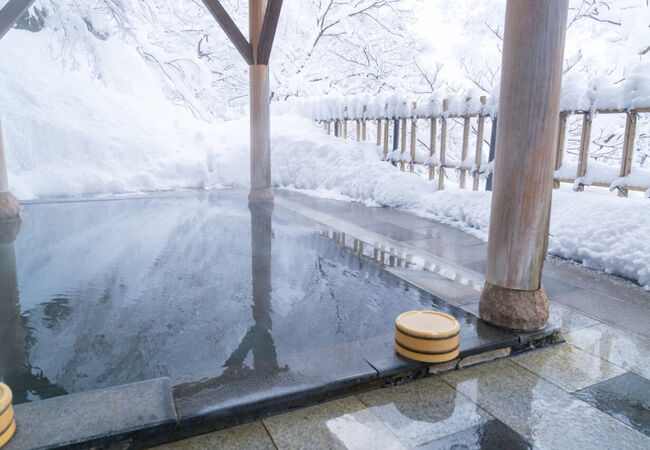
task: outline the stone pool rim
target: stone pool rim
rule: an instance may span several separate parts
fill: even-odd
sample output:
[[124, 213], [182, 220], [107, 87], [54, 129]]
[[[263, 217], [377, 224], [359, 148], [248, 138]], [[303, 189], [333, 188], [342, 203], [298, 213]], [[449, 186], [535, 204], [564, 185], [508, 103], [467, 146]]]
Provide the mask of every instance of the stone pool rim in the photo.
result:
[[[369, 364], [375, 373], [371, 376], [335, 380], [315, 388], [309, 387], [300, 391], [277, 395], [268, 400], [244, 402], [232, 406], [210, 410], [184, 417], [179, 417], [174, 391], [171, 379], [166, 377], [141, 381], [20, 404], [14, 406], [17, 427], [16, 434], [7, 444], [6, 450], [29, 448], [82, 448], [120, 444], [122, 448], [143, 448], [174, 441], [254, 421], [273, 415], [362, 392], [459, 369], [540, 347], [565, 342], [557, 326], [548, 328], [534, 333], [515, 333], [516, 342], [509, 341], [461, 351], [458, 358], [444, 363], [422, 363], [402, 358], [404, 365], [385, 372]], [[129, 390], [145, 389], [151, 382], [160, 385], [160, 407], [165, 419], [149, 420], [144, 415], [152, 405], [131, 402], [132, 394], [127, 397], [129, 413], [142, 418], [141, 422], [118, 428], [107, 428], [101, 432], [85, 432], [86, 427], [111, 414], [111, 410], [102, 410], [102, 401], [94, 402], [94, 409], [99, 409], [100, 414], [92, 414], [88, 408], [75, 408], [74, 404], [80, 404], [92, 397], [107, 392], [119, 396]], [[40, 419], [37, 423], [30, 422], [28, 417], [37, 417], [41, 411], [49, 411], [53, 405], [64, 402], [71, 404], [66, 410], [69, 414], [53, 418], [53, 422], [70, 427], [76, 427], [76, 438], [62, 440], [53, 435], [50, 442], [35, 442], [23, 434], [41, 427]], [[390, 273], [417, 289], [421, 289], [441, 302], [453, 304], [440, 296], [397, 275]]]

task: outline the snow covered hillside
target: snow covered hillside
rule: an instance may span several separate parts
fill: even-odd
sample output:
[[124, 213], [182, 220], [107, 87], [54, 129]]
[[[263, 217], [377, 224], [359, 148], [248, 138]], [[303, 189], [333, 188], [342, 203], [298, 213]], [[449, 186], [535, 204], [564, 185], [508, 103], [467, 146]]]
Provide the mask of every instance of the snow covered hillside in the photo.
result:
[[[215, 28], [213, 18], [201, 16], [194, 2], [126, 2], [133, 11], [128, 23], [106, 21], [106, 11], [67, 0], [56, 0], [57, 15], [50, 13], [36, 33], [22, 29], [12, 30], [0, 41], [0, 108], [8, 161], [10, 188], [19, 199], [111, 194], [186, 188], [212, 188], [249, 185], [248, 121], [244, 114], [246, 68]], [[402, 173], [380, 160], [379, 149], [371, 144], [355, 144], [326, 136], [311, 120], [287, 114], [272, 117], [272, 162], [274, 186], [309, 190], [313, 193], [400, 208], [448, 222], [486, 238], [489, 219], [490, 193], [453, 190], [435, 192], [433, 184], [414, 174]], [[400, 52], [418, 39], [403, 29], [394, 39], [385, 39], [381, 25], [363, 37], [350, 31], [359, 27], [354, 11], [339, 7], [331, 18], [311, 2], [300, 3], [283, 21], [278, 41], [291, 43], [277, 48], [272, 85], [278, 96], [305, 94], [375, 92], [400, 89], [403, 82], [430, 95], [426, 82], [410, 60], [422, 49], [416, 45]], [[633, 279], [650, 290], [650, 205], [646, 199], [619, 199], [613, 194], [555, 192], [549, 252]], [[367, 37], [371, 51], [383, 56], [355, 71], [355, 63], [343, 62], [344, 55]], [[339, 48], [323, 28], [340, 19], [348, 40]], [[302, 29], [290, 18], [313, 12], [320, 18], [316, 28]], [[391, 23], [395, 18], [381, 8], [369, 22], [379, 18]], [[197, 31], [181, 31], [198, 16]], [[323, 80], [314, 83], [318, 68], [327, 67]], [[311, 46], [313, 53], [305, 54], [304, 42], [325, 41]], [[629, 35], [641, 35], [648, 30], [633, 27]], [[232, 0], [231, 8], [246, 4]], [[165, 9], [183, 10], [176, 16]], [[242, 18], [247, 11], [241, 9], [235, 15]], [[422, 74], [433, 73], [423, 66]]]

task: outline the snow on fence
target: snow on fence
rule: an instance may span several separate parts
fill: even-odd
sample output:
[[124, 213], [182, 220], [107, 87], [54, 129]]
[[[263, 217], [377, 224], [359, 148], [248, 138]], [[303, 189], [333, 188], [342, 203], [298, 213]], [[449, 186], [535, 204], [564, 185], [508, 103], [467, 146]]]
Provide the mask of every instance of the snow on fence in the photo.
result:
[[[424, 104], [407, 101], [398, 96], [376, 98], [373, 102], [368, 96], [337, 97], [288, 101], [282, 109], [297, 112], [321, 123], [327, 132], [346, 139], [350, 138], [350, 124], [357, 129], [352, 137], [359, 141], [368, 141], [369, 126], [376, 127], [376, 144], [383, 147], [383, 158], [404, 170], [414, 171], [420, 166], [423, 174], [436, 181], [439, 189], [444, 189], [446, 170], [458, 171], [459, 188], [466, 188], [468, 176], [472, 181], [472, 190], [478, 190], [480, 180], [486, 178], [486, 189], [491, 189], [491, 177], [495, 147], [498, 107], [496, 97], [455, 97], [443, 98], [435, 95]], [[616, 100], [617, 93], [604, 89], [599, 97], [589, 92], [582, 96], [563, 94], [556, 154], [554, 187], [559, 188], [560, 183], [573, 183], [574, 190], [581, 191], [586, 186], [608, 187], [612, 191], [617, 190], [620, 196], [627, 196], [629, 190], [642, 191], [650, 199], [650, 170], [632, 166], [636, 137], [636, 127], [640, 114], [650, 113], [650, 93], [644, 90], [633, 92], [633, 96], [627, 95], [627, 101]], [[589, 152], [592, 120], [600, 115], [617, 115], [626, 122], [620, 164], [615, 166], [596, 161], [589, 161]], [[582, 129], [577, 163], [564, 160], [567, 130], [567, 117], [582, 116]], [[451, 118], [462, 122], [462, 139], [460, 145], [460, 159], [452, 159], [448, 153], [448, 127]], [[485, 129], [486, 119], [491, 122], [488, 159], [484, 153]], [[428, 129], [428, 139], [418, 139], [418, 130]], [[428, 149], [428, 155], [415, 150], [418, 144]], [[470, 131], [475, 137], [472, 153], [470, 149]], [[575, 88], [570, 85], [569, 93], [575, 93]]]

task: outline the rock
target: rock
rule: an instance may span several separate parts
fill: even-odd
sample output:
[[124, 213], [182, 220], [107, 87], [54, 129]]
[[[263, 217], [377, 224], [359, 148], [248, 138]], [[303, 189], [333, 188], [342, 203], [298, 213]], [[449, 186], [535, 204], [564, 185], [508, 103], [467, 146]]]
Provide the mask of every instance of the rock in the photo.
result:
[[481, 294], [479, 306], [479, 312], [481, 319], [494, 325], [512, 330], [517, 330], [529, 332], [543, 329], [546, 325], [549, 314], [549, 303], [543, 287], [538, 290], [518, 290], [505, 288], [486, 282]]
[[9, 220], [13, 220], [19, 217], [20, 212], [20, 208], [19, 203], [15, 197], [9, 192], [0, 192], [0, 222]]

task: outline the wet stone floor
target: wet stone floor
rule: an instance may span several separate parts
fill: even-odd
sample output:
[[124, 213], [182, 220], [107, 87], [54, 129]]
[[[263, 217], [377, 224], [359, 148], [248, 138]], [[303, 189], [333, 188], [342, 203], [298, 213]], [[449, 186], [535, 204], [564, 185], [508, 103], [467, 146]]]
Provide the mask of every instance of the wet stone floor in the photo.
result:
[[[408, 449], [510, 449], [547, 448], [642, 449], [650, 447], [650, 294], [632, 283], [557, 260], [549, 260], [545, 265], [544, 282], [551, 299], [551, 323], [562, 330], [566, 343], [338, 399], [162, 446], [167, 449], [239, 448], [266, 449], [369, 449]], [[478, 291], [472, 287], [472, 280], [480, 283], [485, 264], [485, 245], [468, 234], [406, 214], [379, 208], [370, 209], [334, 201], [318, 201], [315, 207], [308, 197], [285, 192], [286, 197], [330, 215], [333, 221], [344, 219], [361, 227], [357, 232], [379, 233], [391, 239], [393, 261], [386, 260], [387, 269], [471, 312], [477, 313]], [[399, 255], [418, 256], [418, 248], [421, 256], [435, 262], [441, 258], [471, 270], [464, 278], [452, 280], [399, 262]], [[600, 306], [613, 304], [618, 305], [615, 313], [603, 314]], [[378, 239], [373, 233], [367, 240]]]
[[[4, 344], [0, 349], [0, 379], [9, 380], [20, 407], [41, 399], [156, 378], [147, 389], [157, 392], [161, 386], [173, 387], [172, 416], [182, 423], [215, 411], [227, 418], [242, 403], [269, 405], [265, 418], [168, 444], [161, 448], [303, 448], [394, 449], [417, 448], [581, 448], [650, 449], [650, 293], [630, 282], [558, 260], [547, 260], [542, 281], [550, 298], [549, 330], [560, 329], [567, 343], [510, 355], [540, 335], [507, 333], [477, 320], [479, 291], [484, 281], [486, 246], [480, 239], [446, 225], [395, 210], [315, 198], [289, 191], [277, 191], [275, 211], [248, 211], [244, 192], [221, 192], [118, 201], [25, 205], [21, 229], [14, 243], [0, 245], [0, 328]], [[274, 398], [312, 390], [318, 393], [336, 383], [346, 386], [404, 373], [412, 364], [396, 356], [392, 347], [393, 319], [406, 309], [438, 309], [454, 315], [461, 324], [461, 359], [448, 367], [431, 370], [431, 376], [346, 396], [277, 414], [271, 407]]]
[[278, 449], [411, 449], [526, 449], [530, 448], [629, 449], [650, 449], [650, 380], [609, 361], [611, 354], [597, 343], [615, 336], [619, 343], [631, 346], [637, 344], [636, 338], [620, 330], [605, 328], [587, 338], [569, 333], [567, 337], [569, 343], [430, 377], [371, 391], [274, 416], [255, 422], [165, 445], [161, 449], [245, 448]]

